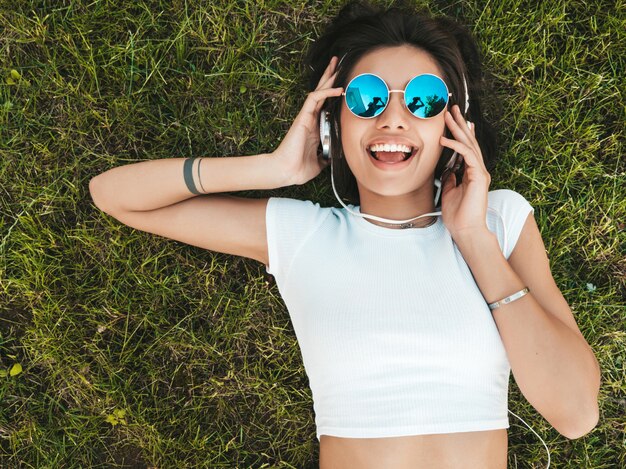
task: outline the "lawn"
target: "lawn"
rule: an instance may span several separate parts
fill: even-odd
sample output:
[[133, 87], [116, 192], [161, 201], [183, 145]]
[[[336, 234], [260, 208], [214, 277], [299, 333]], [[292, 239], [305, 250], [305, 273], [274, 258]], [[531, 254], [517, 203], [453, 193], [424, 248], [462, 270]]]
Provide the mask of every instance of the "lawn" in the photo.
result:
[[[213, 1], [185, 0], [90, 1], [0, 0], [0, 468], [50, 468], [317, 467], [319, 450], [310, 390], [292, 325], [275, 283], [260, 262], [205, 250], [129, 228], [95, 207], [88, 187], [91, 178], [114, 167], [147, 160], [177, 157], [251, 155], [275, 150], [307, 95], [301, 62], [306, 49], [344, 2], [315, 0]], [[511, 376], [509, 408], [540, 434], [550, 449], [552, 468], [626, 468], [624, 439], [626, 406], [626, 218], [624, 141], [626, 116], [626, 6], [623, 0], [476, 1], [420, 2], [435, 14], [446, 14], [461, 20], [475, 32], [492, 85], [488, 108], [498, 124], [501, 159], [492, 175], [491, 189], [508, 188], [518, 191], [533, 205], [555, 279], [602, 368], [599, 424], [592, 432], [575, 441], [563, 437], [525, 400]], [[544, 468], [548, 462], [545, 449], [533, 432], [510, 415], [509, 468]], [[337, 207], [328, 169], [307, 184], [273, 190], [236, 192], [243, 197], [294, 197]]]

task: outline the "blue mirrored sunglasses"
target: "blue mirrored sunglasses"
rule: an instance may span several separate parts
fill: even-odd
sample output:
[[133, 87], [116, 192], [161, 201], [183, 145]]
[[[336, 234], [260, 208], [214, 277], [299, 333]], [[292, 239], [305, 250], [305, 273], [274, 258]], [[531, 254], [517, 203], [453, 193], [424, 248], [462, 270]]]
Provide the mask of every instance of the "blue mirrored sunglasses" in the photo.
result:
[[432, 74], [420, 74], [409, 81], [404, 90], [390, 90], [385, 81], [377, 75], [369, 73], [364, 73], [353, 78], [347, 86], [343, 94], [348, 109], [356, 116], [362, 118], [374, 118], [381, 114], [388, 105], [390, 93], [399, 92], [404, 94], [404, 102], [407, 109], [415, 116], [422, 119], [432, 118], [440, 114], [446, 107], [451, 96], [445, 83], [440, 77]]

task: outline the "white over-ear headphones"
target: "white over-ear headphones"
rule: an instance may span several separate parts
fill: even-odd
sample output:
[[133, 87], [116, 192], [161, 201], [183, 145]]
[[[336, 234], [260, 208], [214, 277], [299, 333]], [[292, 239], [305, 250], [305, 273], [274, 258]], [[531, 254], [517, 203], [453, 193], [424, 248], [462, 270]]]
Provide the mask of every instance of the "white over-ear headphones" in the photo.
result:
[[[321, 111], [320, 116], [320, 140], [322, 147], [322, 152], [323, 156], [331, 159], [331, 182], [334, 194], [341, 205], [353, 215], [375, 220], [391, 224], [405, 224], [422, 217], [433, 216], [441, 216], [442, 211], [431, 212], [406, 220], [393, 220], [369, 214], [361, 213], [357, 213], [348, 208], [339, 197], [337, 193], [334, 181], [334, 165], [332, 164], [331, 143], [331, 124], [329, 114], [325, 111]], [[457, 162], [460, 157], [455, 150], [446, 165], [444, 171], [456, 169]], [[496, 213], [502, 221], [504, 236], [504, 250], [506, 253], [507, 245], [507, 235], [502, 216], [498, 211], [488, 206], [488, 210]], [[464, 76], [463, 78], [465, 97], [465, 103], [464, 114], [467, 114], [469, 107], [469, 97], [467, 83]], [[441, 192], [442, 186], [441, 181], [436, 177], [434, 183], [437, 187], [434, 203], [436, 207]]]
[[[393, 220], [362, 213], [358, 214], [352, 211], [342, 202], [337, 193], [334, 182], [334, 175], [331, 151], [331, 126], [330, 117], [327, 111], [323, 110], [320, 113], [320, 141], [322, 148], [322, 158], [331, 160], [331, 183], [336, 197], [343, 206], [351, 213], [360, 216], [392, 224], [404, 224], [421, 217], [441, 215], [441, 211], [424, 214], [408, 220]], [[444, 171], [458, 169], [459, 154], [455, 151], [445, 166]], [[465, 77], [463, 77], [465, 97], [465, 103], [464, 116], [469, 108], [469, 96]], [[442, 185], [439, 179], [435, 178], [434, 183], [437, 187], [437, 191], [434, 199], [435, 207], [441, 193]], [[506, 230], [505, 232], [505, 248], [506, 246]], [[468, 121], [467, 125], [470, 125]]]
[[[342, 206], [351, 214], [392, 224], [402, 224], [407, 223], [418, 218], [429, 216], [441, 216], [442, 212], [440, 211], [425, 214], [406, 220], [392, 220], [368, 214], [360, 213], [355, 212], [345, 205], [338, 195], [334, 184], [333, 169], [330, 140], [331, 128], [330, 118], [327, 112], [323, 110], [320, 115], [320, 142], [322, 146], [322, 152], [324, 159], [331, 159], [331, 183], [335, 196]], [[548, 464], [546, 469], [550, 468], [550, 454], [547, 446], [542, 438], [521, 418], [509, 410], [507, 411], [520, 420], [540, 439], [548, 454]], [[488, 207], [488, 210], [494, 212], [501, 219], [504, 236], [503, 251], [507, 253], [507, 238], [506, 227], [502, 215], [495, 209]], [[454, 170], [459, 157], [456, 151], [455, 151], [446, 165], [444, 170]], [[469, 97], [467, 83], [464, 76], [463, 78], [465, 95], [465, 106], [464, 115], [466, 115], [469, 108]], [[434, 183], [437, 187], [437, 192], [434, 199], [435, 207], [441, 192], [442, 186], [441, 181], [435, 177]]]

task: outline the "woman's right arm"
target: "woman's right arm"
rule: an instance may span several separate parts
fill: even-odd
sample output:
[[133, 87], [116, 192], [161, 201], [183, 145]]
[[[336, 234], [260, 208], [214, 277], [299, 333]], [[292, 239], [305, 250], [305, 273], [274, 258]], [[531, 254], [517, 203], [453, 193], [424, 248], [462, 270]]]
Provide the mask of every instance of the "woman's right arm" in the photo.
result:
[[185, 158], [172, 158], [141, 162], [113, 168], [93, 178], [89, 185], [90, 192], [96, 206], [128, 226], [209, 250], [251, 258], [269, 265], [266, 226], [266, 213], [268, 198], [261, 199], [245, 198], [219, 194], [225, 192], [248, 190], [272, 189], [295, 184], [303, 184], [317, 176], [326, 165], [317, 154], [319, 140], [318, 117], [325, 98], [341, 95], [342, 88], [331, 88], [337, 59], [333, 58], [315, 91], [310, 93], [285, 138], [273, 153], [238, 157], [203, 158], [194, 160], [191, 173], [197, 192], [208, 194], [198, 197], [188, 189], [184, 175]]
[[[187, 187], [183, 174], [183, 166], [186, 158], [168, 158], [130, 164], [113, 168], [91, 179], [89, 187], [95, 206], [108, 213], [114, 213], [122, 211], [148, 211], [172, 205], [195, 196]], [[192, 168], [192, 175], [197, 191], [203, 193], [215, 193], [278, 188], [293, 184], [290, 177], [277, 159], [273, 158], [271, 154], [260, 154], [251, 156], [235, 157], [203, 158], [194, 160]], [[198, 177], [198, 165], [200, 165], [200, 181]]]
[[[184, 179], [183, 168], [185, 157], [147, 161], [114, 168], [93, 178], [90, 183], [90, 192], [97, 207], [127, 226], [212, 251], [252, 258], [269, 266], [269, 256], [265, 221], [268, 198], [259, 199], [238, 197], [222, 194], [195, 195], [188, 189]], [[207, 192], [221, 192], [254, 189], [270, 189], [289, 184], [289, 180], [277, 165], [278, 161], [268, 155], [256, 155], [245, 157], [204, 158], [201, 167], [201, 182]], [[202, 190], [196, 175], [199, 159], [194, 161], [192, 174], [198, 193]]]
[[[194, 160], [192, 175], [197, 191], [205, 194], [248, 190], [273, 189], [294, 184], [303, 184], [317, 176], [327, 164], [318, 157], [319, 133], [318, 121], [320, 110], [326, 98], [341, 95], [342, 88], [332, 88], [338, 58], [333, 56], [315, 91], [310, 92], [301, 110], [279, 147], [272, 153], [240, 157], [203, 158]], [[193, 197], [184, 180], [183, 169], [186, 158], [169, 158], [131, 164], [113, 168], [93, 178], [89, 186], [94, 203], [103, 211], [148, 211], [168, 206]], [[198, 177], [198, 165], [200, 165], [200, 177]]]

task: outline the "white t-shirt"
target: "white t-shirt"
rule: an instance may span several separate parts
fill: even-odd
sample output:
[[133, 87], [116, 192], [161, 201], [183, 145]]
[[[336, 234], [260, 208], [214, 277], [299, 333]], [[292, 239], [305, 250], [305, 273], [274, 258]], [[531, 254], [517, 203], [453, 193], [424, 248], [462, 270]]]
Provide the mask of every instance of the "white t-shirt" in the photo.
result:
[[[375, 225], [343, 208], [323, 207], [310, 201], [273, 197], [268, 202], [266, 216], [269, 264], [266, 270], [273, 275], [291, 317], [312, 392], [318, 441], [322, 434], [342, 437], [365, 438], [475, 431], [509, 428], [507, 405], [510, 365], [494, 319], [465, 261], [440, 217], [430, 227], [414, 229], [394, 229]], [[488, 192], [488, 205], [499, 212], [506, 227], [507, 246], [504, 250], [504, 233], [501, 218], [490, 209], [487, 213], [487, 227], [497, 236], [505, 258], [509, 258], [528, 215], [535, 211], [524, 197], [512, 190], [502, 189]], [[359, 206], [349, 206], [354, 211], [359, 211]]]

